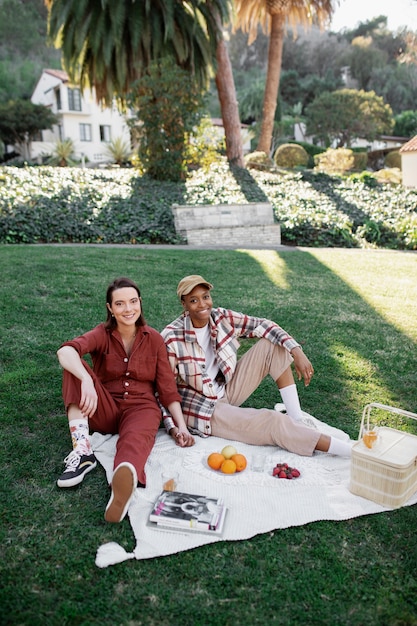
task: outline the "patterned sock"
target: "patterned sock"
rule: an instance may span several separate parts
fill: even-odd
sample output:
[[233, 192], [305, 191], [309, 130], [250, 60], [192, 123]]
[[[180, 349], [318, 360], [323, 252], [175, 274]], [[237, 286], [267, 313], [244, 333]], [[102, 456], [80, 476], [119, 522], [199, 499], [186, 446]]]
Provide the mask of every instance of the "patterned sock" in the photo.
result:
[[297, 388], [294, 382], [294, 384], [287, 386], [283, 388], [279, 389], [281, 396], [283, 402], [285, 406], [287, 414], [296, 420], [302, 420], [302, 413]]
[[70, 433], [72, 440], [73, 448], [78, 454], [83, 455], [92, 455], [92, 449], [90, 440], [88, 420], [84, 418], [80, 418], [69, 422]]

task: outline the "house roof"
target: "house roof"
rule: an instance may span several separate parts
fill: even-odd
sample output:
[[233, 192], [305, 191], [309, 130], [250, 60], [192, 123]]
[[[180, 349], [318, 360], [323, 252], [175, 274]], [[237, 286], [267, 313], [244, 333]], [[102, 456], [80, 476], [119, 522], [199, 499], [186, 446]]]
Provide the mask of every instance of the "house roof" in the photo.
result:
[[63, 82], [67, 82], [69, 81], [69, 77], [67, 73], [65, 71], [56, 69], [44, 69], [43, 71], [48, 74], [57, 78]]
[[399, 151], [400, 153], [411, 152], [417, 151], [417, 135], [410, 140], [401, 147]]

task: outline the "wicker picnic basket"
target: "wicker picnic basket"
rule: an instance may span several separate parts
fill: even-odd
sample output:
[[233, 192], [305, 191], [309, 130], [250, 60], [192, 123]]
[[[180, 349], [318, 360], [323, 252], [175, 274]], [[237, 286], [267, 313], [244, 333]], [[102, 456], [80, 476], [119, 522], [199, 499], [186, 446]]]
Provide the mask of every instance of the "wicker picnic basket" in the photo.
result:
[[358, 441], [352, 446], [350, 489], [352, 493], [363, 497], [389, 508], [401, 507], [417, 490], [417, 436], [388, 427], [379, 427], [377, 444], [371, 449], [367, 448], [362, 439], [365, 426], [369, 429], [371, 409], [378, 409], [417, 420], [417, 414], [377, 403], [370, 403], [364, 407]]

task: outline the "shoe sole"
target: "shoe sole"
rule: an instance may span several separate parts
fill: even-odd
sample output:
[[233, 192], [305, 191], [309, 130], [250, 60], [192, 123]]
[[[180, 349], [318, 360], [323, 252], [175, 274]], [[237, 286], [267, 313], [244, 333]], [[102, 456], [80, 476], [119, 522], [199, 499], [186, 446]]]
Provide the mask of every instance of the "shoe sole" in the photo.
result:
[[116, 471], [113, 477], [111, 485], [112, 491], [111, 497], [106, 508], [104, 516], [106, 521], [112, 523], [117, 523], [123, 520], [127, 512], [130, 501], [136, 489], [135, 478], [130, 468], [125, 466], [120, 466]]
[[[97, 466], [96, 460], [94, 463], [87, 462], [90, 466], [81, 474], [76, 477], [69, 479], [64, 480], [58, 479], [57, 481], [57, 485], [62, 488], [71, 487], [75, 486], [79, 484], [83, 481], [85, 476]], [[83, 465], [85, 464], [81, 464], [81, 466]]]

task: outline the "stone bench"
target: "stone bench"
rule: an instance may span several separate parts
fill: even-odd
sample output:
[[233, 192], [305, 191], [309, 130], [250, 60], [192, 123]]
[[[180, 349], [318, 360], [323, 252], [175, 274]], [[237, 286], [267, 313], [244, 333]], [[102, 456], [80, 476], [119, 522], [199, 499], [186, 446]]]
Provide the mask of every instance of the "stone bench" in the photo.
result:
[[188, 244], [198, 247], [216, 246], [229, 247], [275, 247], [281, 244], [280, 226], [274, 220], [272, 205], [268, 203], [249, 203], [245, 204], [201, 205], [194, 206], [186, 205], [172, 205], [176, 231], [185, 238]]

